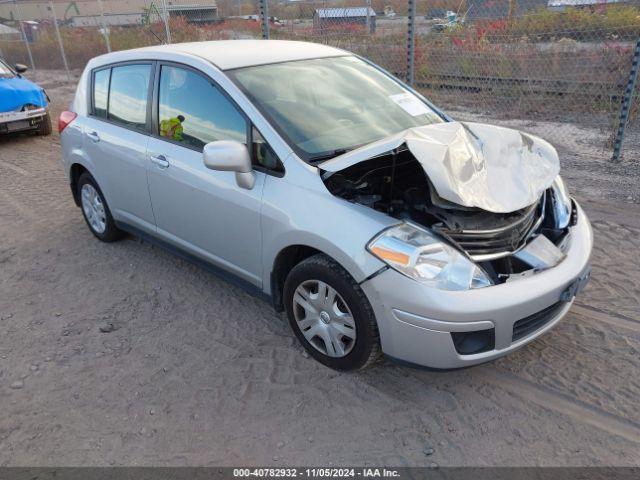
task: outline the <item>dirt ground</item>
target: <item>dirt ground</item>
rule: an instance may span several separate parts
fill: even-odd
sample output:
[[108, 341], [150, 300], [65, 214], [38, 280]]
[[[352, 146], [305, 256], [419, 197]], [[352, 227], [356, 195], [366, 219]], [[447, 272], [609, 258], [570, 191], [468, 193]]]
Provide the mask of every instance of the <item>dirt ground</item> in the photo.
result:
[[[596, 132], [583, 131], [581, 150], [562, 165], [571, 189], [593, 220], [595, 239], [592, 282], [563, 321], [552, 332], [507, 357], [483, 366], [441, 373], [408, 368], [386, 361], [364, 373], [344, 374], [331, 371], [306, 356], [286, 324], [269, 305], [201, 269], [134, 237], [114, 244], [101, 244], [91, 235], [72, 199], [61, 167], [58, 135], [47, 138], [16, 136], [0, 140], [0, 452], [0, 465], [351, 465], [355, 466], [492, 465], [529, 466], [640, 465], [640, 257], [640, 212], [637, 177], [609, 167], [596, 153], [577, 161]], [[68, 104], [74, 87], [51, 74], [42, 80], [54, 102], [55, 114]], [[112, 322], [116, 331], [102, 333], [99, 327]]]

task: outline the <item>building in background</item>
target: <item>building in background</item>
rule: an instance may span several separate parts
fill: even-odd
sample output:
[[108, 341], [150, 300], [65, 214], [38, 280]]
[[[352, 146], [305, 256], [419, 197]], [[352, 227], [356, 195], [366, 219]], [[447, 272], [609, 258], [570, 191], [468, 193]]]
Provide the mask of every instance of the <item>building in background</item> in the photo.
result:
[[80, 15], [74, 16], [69, 19], [69, 25], [73, 27], [102, 27], [103, 25], [107, 27], [116, 26], [128, 26], [141, 25], [144, 23], [145, 15], [142, 11], [139, 13], [106, 13], [103, 15]]
[[7, 41], [18, 41], [22, 38], [20, 30], [0, 23], [0, 39]]
[[187, 4], [181, 5], [175, 5], [168, 2], [167, 9], [170, 17], [183, 17], [190, 23], [213, 23], [218, 21], [218, 8], [215, 0], [210, 0], [204, 4], [191, 5]]
[[522, 16], [533, 12], [537, 10], [549, 9], [555, 11], [564, 11], [567, 7], [572, 8], [589, 8], [593, 9], [604, 6], [615, 4], [636, 5], [640, 5], [640, 0], [466, 0], [466, 6], [468, 10], [466, 20], [470, 21], [482, 19], [499, 19]]
[[[466, 22], [477, 20], [488, 19], [503, 19], [512, 16], [519, 16], [541, 9], [546, 9], [548, 0], [467, 0], [466, 5], [467, 11], [465, 17]], [[461, 15], [465, 12], [460, 11]]]
[[375, 33], [376, 25], [376, 12], [370, 7], [348, 7], [344, 8], [324, 8], [316, 9], [313, 18], [313, 27], [315, 33], [321, 33], [325, 31], [334, 29], [339, 26], [352, 25], [359, 25], [366, 26], [369, 21], [369, 29], [370, 33]]
[[564, 11], [567, 7], [576, 8], [595, 8], [603, 5], [620, 4], [633, 4], [637, 5], [640, 4], [639, 0], [548, 0], [548, 9], [556, 11]]
[[[51, 0], [57, 19], [62, 23], [68, 23], [74, 26], [91, 26], [96, 25], [96, 17], [104, 16], [106, 25], [121, 26], [140, 24], [150, 12], [157, 13], [161, 10], [162, 0], [103, 0], [101, 9], [100, 3], [95, 0]], [[174, 4], [167, 0], [166, 4], [170, 17], [184, 16], [189, 22], [200, 23], [218, 21], [218, 8], [216, 0], [199, 0], [190, 5]], [[25, 19], [40, 20], [51, 19], [52, 15], [49, 0], [20, 0], [20, 15]], [[14, 20], [18, 18], [16, 8], [13, 2], [0, 2], [0, 17], [9, 20]]]

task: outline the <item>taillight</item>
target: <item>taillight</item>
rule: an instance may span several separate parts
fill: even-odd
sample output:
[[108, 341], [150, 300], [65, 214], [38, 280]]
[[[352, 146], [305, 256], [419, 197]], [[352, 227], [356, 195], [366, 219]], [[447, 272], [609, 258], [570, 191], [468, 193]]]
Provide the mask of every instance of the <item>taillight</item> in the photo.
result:
[[77, 114], [73, 112], [69, 111], [63, 111], [60, 115], [58, 121], [58, 133], [62, 133], [65, 128], [77, 117]]

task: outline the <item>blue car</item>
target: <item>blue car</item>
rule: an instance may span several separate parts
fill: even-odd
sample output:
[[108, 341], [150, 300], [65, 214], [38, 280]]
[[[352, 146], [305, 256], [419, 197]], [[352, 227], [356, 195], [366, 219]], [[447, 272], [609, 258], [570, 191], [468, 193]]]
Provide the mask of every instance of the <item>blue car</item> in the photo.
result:
[[4, 61], [0, 60], [0, 134], [29, 131], [33, 131], [40, 135], [49, 135], [52, 129], [49, 111], [49, 100], [44, 90], [34, 83], [21, 76], [28, 69], [24, 65], [16, 64], [14, 68], [9, 67]]

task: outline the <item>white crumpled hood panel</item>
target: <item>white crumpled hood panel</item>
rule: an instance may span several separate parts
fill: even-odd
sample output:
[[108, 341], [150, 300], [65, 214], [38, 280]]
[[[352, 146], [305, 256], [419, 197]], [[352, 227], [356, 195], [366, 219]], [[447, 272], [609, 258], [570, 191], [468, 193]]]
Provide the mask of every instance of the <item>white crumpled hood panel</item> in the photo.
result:
[[421, 164], [440, 197], [463, 206], [480, 208], [491, 212], [502, 213], [512, 212], [533, 204], [552, 183], [559, 172], [559, 159], [556, 151], [548, 142], [516, 130], [476, 123], [445, 122], [411, 129], [364, 146], [320, 164], [319, 168], [325, 171], [335, 172], [390, 151], [404, 144]]

